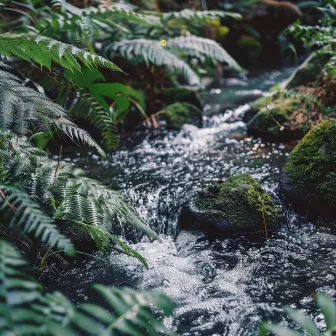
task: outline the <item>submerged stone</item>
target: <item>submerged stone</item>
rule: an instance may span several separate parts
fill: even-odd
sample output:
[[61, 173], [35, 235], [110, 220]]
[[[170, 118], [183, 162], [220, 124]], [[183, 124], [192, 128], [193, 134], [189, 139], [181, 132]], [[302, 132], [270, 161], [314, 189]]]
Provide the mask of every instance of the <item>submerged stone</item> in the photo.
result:
[[180, 218], [180, 227], [186, 229], [199, 230], [204, 232], [213, 233], [221, 233], [228, 235], [239, 233], [256, 232], [265, 230], [265, 224], [268, 231], [280, 225], [281, 219], [281, 211], [280, 206], [276, 204], [270, 195], [262, 189], [260, 183], [256, 181], [248, 174], [241, 174], [230, 177], [227, 181], [219, 183], [214, 183], [204, 190], [199, 192], [189, 205], [183, 209]]
[[293, 205], [297, 209], [309, 217], [321, 216], [336, 220], [336, 121], [325, 121], [311, 130], [299, 143], [292, 152], [285, 167], [285, 173], [281, 182], [280, 186], [283, 193]]

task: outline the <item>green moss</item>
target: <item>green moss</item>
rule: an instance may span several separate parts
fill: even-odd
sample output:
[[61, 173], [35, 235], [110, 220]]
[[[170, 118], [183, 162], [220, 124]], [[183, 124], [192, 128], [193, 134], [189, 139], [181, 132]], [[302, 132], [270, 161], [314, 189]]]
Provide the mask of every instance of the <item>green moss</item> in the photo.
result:
[[327, 121], [322, 123], [310, 131], [300, 142], [295, 148], [289, 157], [286, 167], [286, 174], [288, 182], [299, 192], [310, 193], [314, 199], [327, 202], [328, 205], [336, 207], [336, 122], [331, 121]]
[[281, 217], [280, 208], [275, 204], [270, 195], [263, 190], [260, 184], [247, 174], [231, 176], [226, 182], [213, 184], [205, 191], [200, 193], [196, 200], [196, 205], [202, 210], [215, 210], [223, 212], [223, 219], [227, 219], [234, 227], [245, 227], [258, 229], [263, 228], [264, 216], [268, 227], [275, 227], [279, 222]]
[[197, 123], [201, 120], [202, 116], [202, 112], [197, 108], [191, 104], [183, 103], [176, 103], [167, 106], [163, 115], [163, 117], [167, 123], [167, 127], [171, 129], [181, 129], [182, 126], [187, 123]]
[[[250, 120], [248, 126], [250, 130], [258, 131], [260, 133], [277, 133], [282, 129], [283, 125], [288, 119], [292, 113], [298, 109], [300, 105], [300, 101], [296, 99], [284, 98], [278, 98], [271, 103], [260, 108], [259, 112]], [[261, 101], [257, 104], [259, 105], [264, 102]]]

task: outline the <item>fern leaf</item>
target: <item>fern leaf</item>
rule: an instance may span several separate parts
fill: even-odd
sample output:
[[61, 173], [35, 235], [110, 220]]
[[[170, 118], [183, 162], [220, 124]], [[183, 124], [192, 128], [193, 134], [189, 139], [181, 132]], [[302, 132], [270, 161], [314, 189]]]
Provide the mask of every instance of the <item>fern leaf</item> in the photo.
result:
[[221, 11], [216, 10], [208, 11], [194, 11], [189, 9], [185, 9], [179, 12], [171, 12], [162, 14], [162, 22], [166, 22], [172, 19], [192, 20], [198, 22], [202, 22], [206, 21], [210, 19], [215, 19], [222, 18], [224, 19], [229, 18], [237, 20], [241, 19], [242, 17], [240, 14], [231, 12]]
[[58, 63], [65, 68], [74, 71], [74, 70], [81, 71], [81, 66], [79, 62], [90, 68], [104, 67], [116, 71], [122, 71], [115, 64], [96, 54], [84, 51], [71, 45], [60, 42], [44, 36], [37, 35], [6, 33], [0, 35], [0, 53], [8, 57], [15, 56], [22, 58], [30, 62], [39, 64], [50, 69], [52, 62]]
[[0, 334], [10, 336], [29, 336], [33, 335], [54, 336], [72, 336], [85, 334], [89, 336], [106, 335], [113, 335], [117, 336], [126, 335], [136, 336], [147, 335], [160, 336], [162, 332], [166, 335], [174, 335], [158, 320], [150, 308], [154, 305], [167, 316], [172, 313], [172, 301], [160, 293], [144, 291], [137, 291], [126, 288], [118, 289], [95, 284], [94, 289], [107, 302], [103, 307], [97, 304], [83, 303], [75, 306], [65, 296], [58, 292], [50, 293], [43, 295], [41, 291], [41, 286], [32, 278], [28, 277], [21, 271], [28, 266], [16, 249], [6, 242], [0, 240]]
[[122, 250], [126, 255], [131, 256], [139, 260], [143, 265], [146, 269], [150, 268], [148, 266], [147, 260], [142, 256], [135, 250], [125, 243], [120, 239], [115, 236], [112, 236], [112, 238], [116, 243]]
[[[72, 225], [79, 226], [91, 236], [96, 242], [97, 246], [107, 246], [106, 242], [113, 240], [112, 234], [118, 231], [124, 232], [126, 228], [140, 230], [153, 239], [159, 239], [158, 235], [146, 225], [123, 199], [119, 192], [109, 189], [96, 181], [86, 177], [83, 171], [74, 165], [61, 162], [56, 162], [43, 155], [35, 155], [32, 150], [30, 156], [22, 155], [22, 150], [27, 151], [26, 146], [15, 147], [15, 139], [3, 145], [3, 150], [10, 145], [15, 154], [6, 158], [6, 173], [9, 177], [7, 183], [14, 183], [43, 204], [47, 212], [57, 219], [61, 219]], [[50, 199], [54, 200], [52, 205]]]
[[21, 80], [17, 77], [0, 68], [0, 130], [5, 131], [11, 131], [21, 136], [37, 132], [45, 132], [50, 133], [54, 130], [66, 135], [72, 140], [78, 143], [86, 144], [96, 149], [102, 156], [106, 154], [87, 132], [81, 129], [66, 118], [67, 112], [59, 105], [53, 102], [47, 97], [31, 88], [23, 85]]
[[236, 61], [216, 42], [212, 40], [195, 36], [182, 36], [175, 38], [169, 39], [167, 42], [167, 48], [180, 51], [197, 58], [206, 58], [220, 62], [224, 62], [228, 64], [232, 68], [241, 71], [242, 69]]
[[178, 72], [188, 81], [190, 85], [200, 85], [200, 81], [198, 77], [188, 64], [173, 54], [163, 48], [159, 42], [145, 39], [136, 39], [134, 40], [124, 40], [111, 44], [106, 47], [106, 52], [111, 56], [116, 52], [129, 61], [136, 63], [144, 62], [147, 64], [151, 63], [158, 66], [165, 66]]
[[60, 119], [58, 119], [56, 124], [58, 128], [62, 130], [64, 134], [66, 134], [72, 141], [77, 142], [80, 146], [81, 142], [82, 144], [86, 144], [91, 147], [95, 148], [101, 156], [105, 157], [106, 155], [104, 151], [86, 131], [75, 125], [75, 124], [64, 118]]
[[85, 9], [85, 13], [91, 17], [97, 19], [95, 20], [100, 20], [102, 17], [114, 20], [124, 20], [128, 23], [133, 23], [141, 25], [150, 26], [156, 26], [160, 25], [160, 19], [158, 16], [139, 13], [133, 11], [120, 8], [116, 7], [109, 8], [99, 7], [98, 8], [94, 7], [89, 7]]
[[14, 187], [2, 184], [0, 186], [0, 196], [1, 211], [10, 209], [12, 219], [9, 226], [17, 226], [22, 228], [24, 233], [33, 235], [42, 242], [48, 245], [49, 247], [63, 250], [68, 254], [72, 254], [74, 251], [73, 245], [70, 240], [59, 232], [52, 218], [51, 218], [42, 211], [40, 205], [33, 200], [28, 194]]
[[89, 327], [91, 330], [95, 330], [101, 335], [112, 335], [110, 334], [138, 336], [145, 335], [139, 330], [143, 329], [147, 335], [158, 335], [162, 332], [166, 335], [173, 335], [173, 333], [161, 324], [154, 316], [149, 307], [153, 304], [161, 310], [167, 315], [171, 314], [172, 306], [171, 301], [162, 294], [158, 293], [138, 292], [128, 288], [111, 288], [101, 285], [95, 285], [94, 287], [98, 292], [107, 302], [109, 312], [113, 312], [113, 315], [105, 311], [99, 306], [92, 304], [81, 304], [75, 315], [74, 322], [78, 328], [84, 330], [83, 326]]
[[[29, 77], [33, 79], [39, 80], [39, 84], [49, 93], [53, 94], [57, 93], [56, 103], [62, 105], [67, 110], [70, 115], [87, 119], [92, 124], [100, 130], [101, 130], [103, 139], [107, 149], [110, 150], [117, 148], [119, 144], [119, 141], [115, 124], [112, 117], [108, 111], [99, 103], [95, 97], [84, 89], [75, 84], [72, 80], [66, 80], [63, 76], [59, 76], [47, 71], [43, 71], [36, 67], [29, 73]], [[83, 70], [83, 74], [87, 73]]]

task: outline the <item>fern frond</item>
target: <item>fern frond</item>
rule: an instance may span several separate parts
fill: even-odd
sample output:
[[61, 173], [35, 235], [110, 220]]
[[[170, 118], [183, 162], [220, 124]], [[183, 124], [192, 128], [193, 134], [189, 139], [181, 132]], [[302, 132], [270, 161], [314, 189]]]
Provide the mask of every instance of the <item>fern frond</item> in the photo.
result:
[[[119, 140], [115, 124], [112, 117], [108, 111], [99, 103], [95, 97], [84, 89], [75, 84], [72, 80], [65, 79], [64, 76], [58, 75], [35, 67], [27, 74], [34, 80], [39, 80], [39, 83], [47, 92], [57, 96], [55, 99], [56, 103], [63, 106], [67, 110], [70, 115], [87, 119], [92, 124], [100, 130], [107, 149], [110, 150], [117, 148], [119, 144]], [[86, 73], [85, 70], [83, 76]]]
[[137, 39], [133, 40], [125, 40], [107, 45], [105, 52], [111, 56], [116, 52], [129, 61], [136, 63], [144, 62], [147, 64], [151, 63], [158, 66], [165, 66], [180, 73], [190, 85], [200, 85], [200, 81], [197, 75], [188, 64], [163, 48], [159, 42], [145, 39]]
[[88, 132], [82, 129], [76, 125], [65, 118], [61, 118], [56, 120], [56, 126], [74, 142], [75, 142], [79, 145], [83, 144], [96, 149], [99, 154], [104, 157], [106, 156], [106, 155], [104, 151], [89, 134]]
[[102, 335], [127, 335], [136, 336], [145, 335], [139, 330], [144, 330], [147, 335], [158, 335], [162, 333], [166, 335], [173, 335], [173, 333], [157, 320], [149, 307], [154, 305], [164, 312], [165, 315], [169, 315], [172, 310], [172, 305], [170, 300], [161, 293], [137, 291], [127, 288], [117, 289], [119, 288], [111, 288], [101, 285], [94, 285], [95, 290], [105, 299], [108, 307], [108, 313], [98, 305], [92, 304], [80, 304], [78, 310], [75, 314], [74, 321], [77, 327], [84, 331], [86, 326]]
[[72, 140], [78, 143], [86, 144], [96, 149], [102, 156], [106, 154], [87, 132], [81, 129], [66, 118], [67, 112], [59, 105], [53, 102], [47, 97], [31, 88], [23, 85], [23, 81], [9, 72], [0, 69], [0, 130], [5, 131], [11, 131], [19, 135], [30, 135], [31, 133], [42, 132], [53, 133], [50, 131], [54, 130], [66, 135]]
[[160, 19], [158, 16], [146, 14], [138, 13], [130, 10], [126, 10], [121, 8], [115, 7], [106, 8], [102, 7], [89, 7], [84, 10], [86, 14], [95, 19], [100, 20], [102, 17], [111, 20], [124, 20], [128, 23], [133, 23], [141, 25], [150, 26], [154, 26], [160, 25]]
[[143, 232], [151, 238], [155, 239], [159, 239], [156, 233], [146, 225], [146, 223], [138, 217], [122, 198], [119, 192], [110, 189], [91, 179], [85, 177], [83, 171], [68, 166], [58, 174], [56, 184], [54, 188], [55, 192], [54, 196], [60, 205], [58, 213], [59, 218], [79, 224], [89, 225], [93, 227], [100, 228], [104, 231], [109, 233], [113, 232], [117, 229], [118, 225], [122, 227], [127, 224]]
[[172, 313], [172, 301], [159, 292], [136, 291], [128, 288], [113, 288], [101, 285], [94, 285], [94, 289], [104, 300], [106, 304], [101, 306], [97, 304], [83, 303], [76, 306], [62, 294], [58, 292], [49, 293], [44, 296], [41, 292], [41, 286], [32, 278], [28, 277], [21, 271], [28, 266], [25, 261], [15, 248], [6, 242], [0, 240], [0, 335], [31, 336], [31, 335], [56, 336], [65, 335], [69, 336], [82, 335], [94, 336], [101, 335], [113, 335], [117, 336], [126, 335], [135, 336], [148, 335], [157, 336], [162, 334], [173, 335], [162, 323], [158, 321], [151, 308], [155, 306], [167, 316]]
[[0, 184], [0, 204], [1, 206], [0, 211], [8, 210], [12, 212], [11, 216], [10, 227], [14, 226], [21, 227], [25, 234], [32, 234], [37, 239], [49, 246], [51, 248], [56, 248], [60, 250], [64, 250], [67, 254], [71, 254], [75, 251], [72, 243], [69, 239], [59, 232], [54, 222], [54, 220], [43, 212], [39, 204], [34, 201], [28, 194], [12, 186]]
[[[43, 155], [33, 155], [25, 156], [20, 153], [20, 148], [15, 147], [18, 151], [6, 158], [6, 168], [7, 182], [15, 184], [41, 203], [49, 214], [56, 219], [60, 219], [85, 231], [96, 241], [97, 246], [103, 246], [104, 242], [114, 240], [111, 234], [119, 231], [124, 232], [126, 228], [140, 230], [153, 239], [159, 239], [156, 233], [146, 225], [123, 199], [119, 192], [112, 190], [85, 176], [84, 172], [76, 166], [62, 162], [56, 162]], [[14, 143], [14, 138], [8, 145], [4, 144], [3, 149], [8, 148], [9, 144]]]
[[84, 89], [78, 87], [74, 85], [77, 89], [73, 96], [73, 102], [69, 112], [71, 115], [80, 116], [86, 118], [96, 127], [101, 130], [101, 133], [105, 143], [107, 149], [110, 150], [117, 148], [119, 144], [116, 127], [113, 121], [112, 117], [104, 107], [89, 93]]
[[206, 58], [220, 62], [224, 62], [228, 64], [231, 68], [241, 71], [242, 69], [236, 61], [227, 53], [225, 49], [221, 47], [218, 43], [212, 40], [205, 38], [194, 36], [183, 36], [175, 38], [169, 39], [167, 42], [167, 48], [180, 51], [187, 54], [200, 59]]
[[72, 71], [76, 70], [81, 72], [81, 65], [79, 61], [87, 67], [92, 68], [104, 67], [116, 71], [122, 71], [115, 64], [96, 54], [84, 51], [78, 48], [41, 35], [18, 34], [10, 33], [0, 34], [0, 53], [9, 57], [16, 56], [33, 63], [37, 63], [50, 69], [52, 62], [59, 64], [63, 67]]
[[198, 22], [202, 22], [213, 19], [224, 18], [224, 19], [229, 18], [237, 20], [241, 19], [243, 17], [238, 13], [229, 12], [223, 11], [214, 10], [208, 11], [194, 11], [189, 9], [185, 9], [179, 12], [171, 12], [162, 14], [162, 22], [166, 22], [172, 19], [181, 19], [185, 21], [190, 20]]

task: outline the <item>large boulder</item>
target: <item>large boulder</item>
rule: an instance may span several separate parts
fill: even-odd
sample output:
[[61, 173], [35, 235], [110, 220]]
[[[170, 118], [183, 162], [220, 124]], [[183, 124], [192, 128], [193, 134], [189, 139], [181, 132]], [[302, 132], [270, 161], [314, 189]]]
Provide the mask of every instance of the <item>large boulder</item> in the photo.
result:
[[301, 211], [309, 218], [313, 218], [320, 216], [328, 218], [332, 220], [336, 220], [336, 121], [325, 121], [314, 128], [302, 139], [292, 152], [286, 165], [284, 175], [280, 184], [281, 191], [297, 210]]
[[281, 221], [281, 208], [275, 202], [269, 194], [263, 190], [260, 184], [247, 174], [241, 174], [239, 175], [234, 175], [224, 182], [211, 184], [208, 188], [199, 192], [186, 207], [183, 208], [180, 217], [180, 227], [183, 229], [197, 230], [208, 233], [220, 233], [229, 236], [236, 233], [241, 233], [256, 232], [273, 229], [278, 226]]

